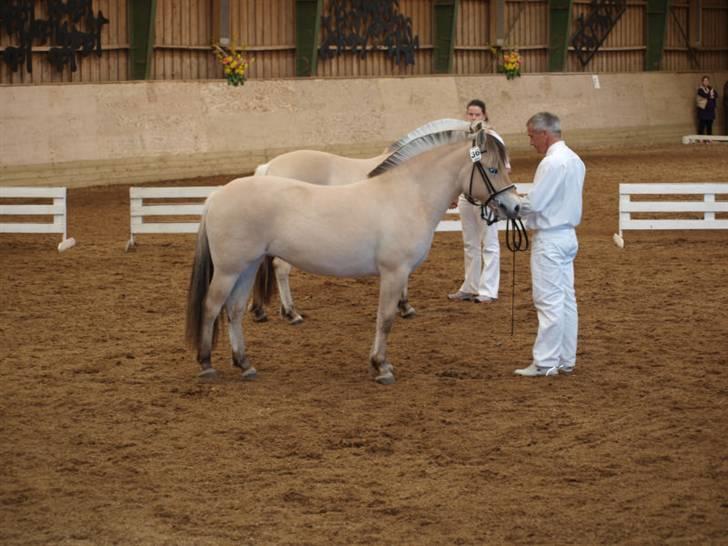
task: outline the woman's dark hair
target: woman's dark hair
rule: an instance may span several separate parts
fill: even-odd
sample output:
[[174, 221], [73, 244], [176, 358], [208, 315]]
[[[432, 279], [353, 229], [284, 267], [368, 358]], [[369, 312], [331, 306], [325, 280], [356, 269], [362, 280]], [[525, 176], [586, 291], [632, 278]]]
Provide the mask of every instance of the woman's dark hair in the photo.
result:
[[476, 106], [479, 107], [485, 114], [486, 108], [486, 107], [485, 103], [481, 100], [477, 99], [473, 99], [468, 103], [466, 108], [468, 108], [472, 106]]
[[473, 99], [467, 104], [466, 109], [466, 110], [473, 106], [480, 108], [484, 115], [485, 121], [488, 121], [488, 119], [486, 111], [486, 106], [484, 102], [482, 100], [478, 99]]

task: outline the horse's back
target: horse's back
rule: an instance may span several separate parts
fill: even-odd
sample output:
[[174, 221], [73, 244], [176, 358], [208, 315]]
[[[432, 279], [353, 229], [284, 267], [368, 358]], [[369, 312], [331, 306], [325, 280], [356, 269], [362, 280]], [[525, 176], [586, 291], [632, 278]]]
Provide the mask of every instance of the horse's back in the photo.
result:
[[316, 185], [297, 179], [275, 175], [254, 175], [233, 180], [210, 195], [207, 206], [215, 210], [214, 214], [230, 214], [235, 216], [243, 212], [248, 215], [257, 216], [262, 214], [271, 219], [272, 209], [280, 209], [282, 213], [298, 211], [311, 207], [315, 210], [320, 207], [334, 206], [345, 203], [350, 203], [353, 195], [361, 195], [360, 183], [332, 187]]
[[346, 184], [364, 179], [376, 163], [377, 158], [363, 159], [349, 158], [326, 152], [314, 150], [298, 150], [278, 156], [269, 162], [264, 172], [256, 170], [256, 174], [261, 174], [291, 178], [318, 185], [339, 185]]

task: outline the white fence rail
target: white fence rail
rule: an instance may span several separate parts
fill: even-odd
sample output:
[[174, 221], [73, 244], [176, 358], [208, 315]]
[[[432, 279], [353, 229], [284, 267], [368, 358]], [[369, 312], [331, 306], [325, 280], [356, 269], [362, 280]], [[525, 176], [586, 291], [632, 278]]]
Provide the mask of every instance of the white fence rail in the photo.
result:
[[[130, 224], [131, 234], [126, 246], [127, 250], [135, 246], [135, 234], [197, 233], [199, 225], [199, 218], [203, 212], [204, 201], [218, 186], [192, 186], [188, 187], [130, 187]], [[183, 220], [178, 218], [173, 221], [153, 221], [146, 217], [160, 218], [167, 217], [190, 217]], [[148, 204], [144, 200], [154, 199], [154, 203]], [[165, 204], [163, 200], [174, 200], [174, 202]]]
[[[199, 217], [203, 211], [204, 200], [219, 186], [199, 186], [195, 187], [130, 187], [130, 238], [127, 244], [127, 250], [135, 247], [135, 234], [153, 234], [196, 233], [199, 226]], [[461, 231], [462, 227], [460, 220], [450, 219], [444, 219], [438, 225], [436, 231]], [[525, 192], [530, 191], [532, 184], [517, 184], [518, 191]], [[459, 213], [458, 208], [447, 210], [447, 215], [454, 215]], [[157, 220], [165, 217], [177, 217], [172, 221]], [[498, 223], [499, 229], [505, 229], [505, 223]], [[178, 217], [188, 217], [184, 220]], [[147, 201], [154, 200], [153, 204]]]
[[[614, 235], [615, 243], [620, 247], [624, 245], [623, 230], [699, 230], [728, 229], [728, 218], [716, 218], [716, 213], [728, 213], [728, 183], [624, 183], [619, 185], [619, 233]], [[669, 196], [701, 196], [702, 200], [692, 199], [684, 200], [670, 199]], [[633, 202], [632, 196], [653, 196], [657, 198], [652, 200], [641, 198]], [[634, 213], [641, 214], [648, 213], [652, 218], [632, 217]], [[676, 213], [691, 216], [683, 218], [675, 217]], [[666, 213], [671, 215], [666, 218], [659, 218]], [[696, 214], [703, 216], [697, 219]]]
[[4, 201], [16, 200], [21, 201], [28, 201], [37, 199], [52, 200], [50, 204], [4, 203], [0, 203], [0, 216], [41, 216], [52, 217], [52, 222], [23, 221], [7, 222], [0, 223], [0, 233], [58, 233], [62, 235], [62, 240], [57, 249], [62, 251], [75, 245], [75, 239], [67, 239], [67, 191], [65, 187], [0, 187], [0, 198]]

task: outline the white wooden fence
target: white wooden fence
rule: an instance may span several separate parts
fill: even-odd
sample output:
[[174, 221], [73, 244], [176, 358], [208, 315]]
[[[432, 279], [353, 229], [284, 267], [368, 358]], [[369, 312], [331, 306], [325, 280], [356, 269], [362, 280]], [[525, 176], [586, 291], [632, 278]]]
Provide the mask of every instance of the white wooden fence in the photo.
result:
[[52, 216], [52, 222], [23, 221], [7, 222], [0, 223], [0, 233], [57, 233], [62, 234], [62, 240], [58, 246], [58, 250], [62, 251], [73, 246], [75, 242], [74, 238], [67, 239], [67, 191], [65, 187], [0, 187], [0, 197], [4, 200], [11, 200], [26, 201], [38, 199], [52, 200], [51, 204], [30, 204], [22, 203], [0, 204], [0, 216]]
[[[192, 186], [188, 187], [130, 187], [130, 222], [131, 234], [126, 246], [127, 251], [135, 246], [135, 234], [142, 234], [197, 233], [199, 225], [199, 218], [203, 212], [204, 201], [218, 186]], [[173, 221], [157, 221], [146, 219], [148, 217], [190, 217], [186, 219], [177, 218]], [[150, 199], [155, 200], [151, 205], [144, 202]], [[175, 200], [165, 204], [164, 200]]]
[[716, 135], [686, 135], [682, 137], [682, 144], [689, 144], [707, 142], [724, 142], [728, 143], [728, 136]]
[[[728, 183], [624, 183], [619, 185], [619, 233], [614, 235], [615, 243], [620, 247], [624, 246], [623, 230], [697, 230], [728, 229], [728, 215], [724, 218], [716, 218], [716, 213], [728, 213]], [[702, 195], [702, 200], [693, 199], [687, 200], [665, 199], [666, 196]], [[660, 196], [660, 198], [650, 200], [646, 199], [632, 200], [631, 196], [647, 196]], [[633, 218], [634, 213], [649, 213], [651, 218]], [[693, 217], [675, 218], [676, 213], [685, 215], [689, 214]], [[670, 213], [668, 218], [659, 218], [661, 213]], [[695, 217], [695, 213], [703, 215], [699, 218]], [[721, 196], [720, 200], [715, 198]]]
[[[153, 234], [196, 233], [199, 226], [199, 217], [202, 213], [204, 201], [218, 186], [200, 186], [196, 187], [130, 187], [130, 238], [126, 246], [127, 250], [135, 247], [135, 234]], [[438, 224], [436, 231], [461, 231], [462, 227], [460, 220], [446, 219]], [[528, 192], [533, 184], [516, 184], [519, 192]], [[447, 215], [454, 215], [459, 213], [458, 208], [447, 210]], [[505, 223], [501, 222], [497, 225], [501, 230], [505, 229]], [[165, 217], [177, 217], [172, 221], [163, 221]], [[147, 200], [154, 200], [148, 204]]]

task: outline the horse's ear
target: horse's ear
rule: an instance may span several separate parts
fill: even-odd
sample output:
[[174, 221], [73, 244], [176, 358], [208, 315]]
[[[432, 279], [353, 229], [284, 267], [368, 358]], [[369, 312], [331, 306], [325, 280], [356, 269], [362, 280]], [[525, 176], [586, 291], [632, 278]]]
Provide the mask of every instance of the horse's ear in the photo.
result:
[[470, 129], [470, 133], [474, 135], [479, 132], [483, 130], [485, 127], [483, 120], [477, 120], [472, 122], [471, 121]]
[[486, 142], [488, 135], [485, 129], [483, 128], [477, 135], [477, 144], [480, 149], [483, 150], [485, 149]]

